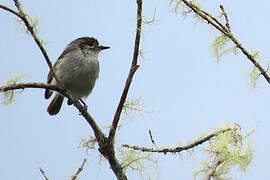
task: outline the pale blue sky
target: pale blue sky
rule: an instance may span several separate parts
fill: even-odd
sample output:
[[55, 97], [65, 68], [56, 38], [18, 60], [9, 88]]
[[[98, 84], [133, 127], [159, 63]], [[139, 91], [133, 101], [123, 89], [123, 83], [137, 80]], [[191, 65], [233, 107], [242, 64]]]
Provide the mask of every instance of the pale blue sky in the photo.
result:
[[[256, 132], [249, 138], [256, 146], [254, 159], [246, 173], [236, 173], [238, 179], [265, 179], [269, 178], [268, 167], [270, 144], [264, 139], [270, 135], [269, 111], [270, 103], [269, 86], [264, 79], [258, 80], [258, 89], [252, 89], [249, 85], [249, 78], [246, 73], [251, 70], [252, 64], [241, 54], [235, 56], [231, 54], [225, 55], [218, 65], [212, 53], [211, 43], [217, 32], [205, 24], [196, 23], [189, 15], [184, 19], [180, 14], [176, 15], [172, 12], [168, 1], [155, 0], [143, 2], [143, 15], [150, 20], [155, 9], [158, 23], [154, 25], [144, 25], [141, 46], [144, 52], [145, 60], [139, 59], [140, 67], [135, 75], [129, 94], [129, 98], [140, 98], [144, 108], [154, 113], [133, 116], [133, 121], [121, 119], [123, 126], [117, 134], [117, 145], [128, 143], [138, 145], [151, 146], [147, 130], [151, 129], [157, 145], [163, 146], [175, 144], [180, 141], [184, 143], [204, 132], [209, 132], [227, 122], [239, 122], [244, 133], [256, 128]], [[31, 89], [26, 89], [22, 94], [18, 95], [13, 103], [7, 106], [0, 104], [0, 139], [1, 143], [0, 154], [0, 179], [21, 179], [40, 180], [44, 179], [37, 168], [42, 166], [50, 179], [66, 179], [77, 170], [84, 156], [88, 158], [85, 169], [79, 176], [79, 180], [94, 179], [116, 179], [106, 161], [101, 160], [98, 152], [91, 150], [87, 156], [83, 149], [77, 149], [81, 138], [93, 133], [91, 129], [83, 118], [79, 116], [76, 109], [64, 103], [59, 115], [52, 117], [45, 111], [49, 102], [43, 98], [43, 90]], [[24, 10], [34, 16], [39, 17], [38, 34], [40, 38], [46, 41], [46, 49], [53, 63], [68, 43], [78, 37], [83, 36], [95, 36], [101, 44], [111, 46], [111, 50], [106, 50], [100, 54], [100, 76], [92, 93], [86, 101], [90, 112], [100, 126], [107, 132], [106, 128], [111, 122], [121, 94], [128, 72], [132, 56], [136, 21], [136, 0], [130, 1], [99, 1], [95, 0], [61, 1], [46, 0], [48, 1], [22, 0]], [[48, 70], [45, 60], [31, 37], [24, 33], [22, 26], [17, 23], [14, 16], [0, 9], [0, 20], [1, 24], [0, 33], [0, 79], [1, 85], [11, 73], [26, 74], [25, 82], [45, 82]], [[270, 15], [269, 10], [270, 2], [266, 0], [256, 1], [219, 1], [203, 0], [203, 6], [213, 14], [217, 13], [220, 4], [224, 5], [229, 16], [232, 30], [246, 48], [250, 51], [257, 50], [261, 52], [261, 62], [269, 62], [269, 27], [268, 20]], [[173, 155], [159, 155], [160, 166], [158, 179], [192, 179], [192, 170], [199, 167], [196, 156], [192, 157], [189, 153], [183, 153], [183, 159]], [[141, 179], [138, 174], [128, 171], [128, 179]], [[13, 0], [0, 2], [14, 9]]]

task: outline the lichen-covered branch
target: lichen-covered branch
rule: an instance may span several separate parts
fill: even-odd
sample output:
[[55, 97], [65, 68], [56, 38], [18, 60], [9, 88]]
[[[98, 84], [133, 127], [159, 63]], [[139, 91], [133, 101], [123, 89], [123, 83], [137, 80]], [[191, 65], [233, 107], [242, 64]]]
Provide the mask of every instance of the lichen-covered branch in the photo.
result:
[[205, 180], [211, 180], [211, 177], [214, 177], [214, 174], [221, 163], [222, 163], [218, 157], [218, 155], [216, 155], [216, 157], [214, 161], [210, 167], [209, 168], [208, 172], [206, 173], [204, 178], [202, 179]]
[[[0, 87], [0, 92], [4, 92], [11, 91], [19, 89], [32, 88], [37, 88], [50, 89], [58, 92], [70, 99], [73, 99], [70, 94], [69, 94], [63, 89], [58, 86], [42, 83], [32, 82], [34, 83], [17, 83], [4, 86]], [[85, 118], [86, 120], [92, 128], [99, 143], [104, 142], [105, 136], [100, 129], [91, 116], [80, 102], [76, 100], [77, 101], [73, 101], [74, 105], [80, 112]]]
[[185, 0], [178, 0], [182, 2], [188, 7], [196, 14], [205, 21], [219, 31], [226, 36], [234, 43], [236, 47], [240, 49], [243, 54], [253, 63], [263, 76], [270, 85], [270, 78], [266, 71], [258, 62], [251, 53], [250, 54], [247, 50], [232, 33], [231, 28], [229, 22], [228, 16], [223, 7], [224, 6], [220, 6], [220, 7], [225, 18], [226, 23], [224, 26], [222, 23], [209, 13], [202, 9], [196, 6], [196, 5], [189, 1]]
[[27, 16], [24, 12], [21, 6], [19, 1], [18, 0], [14, 0], [14, 3], [17, 9], [18, 9], [18, 14], [21, 16], [18, 16], [24, 23], [27, 29], [30, 33], [37, 45], [41, 51], [52, 73], [58, 84], [61, 86], [60, 82], [56, 76], [54, 71], [53, 66], [49, 57], [47, 53], [47, 52], [43, 46], [41, 41], [34, 30], [34, 26], [28, 21]]
[[126, 144], [124, 144], [121, 146], [127, 148], [144, 152], [148, 152], [163, 153], [165, 154], [170, 153], [178, 153], [182, 151], [191, 149], [208, 141], [212, 138], [222, 133], [224, 133], [233, 130], [232, 128], [227, 128], [213, 133], [209, 135], [199, 139], [199, 140], [194, 141], [194, 142], [184, 146], [180, 146], [172, 148], [150, 148], [146, 147], [134, 146]]

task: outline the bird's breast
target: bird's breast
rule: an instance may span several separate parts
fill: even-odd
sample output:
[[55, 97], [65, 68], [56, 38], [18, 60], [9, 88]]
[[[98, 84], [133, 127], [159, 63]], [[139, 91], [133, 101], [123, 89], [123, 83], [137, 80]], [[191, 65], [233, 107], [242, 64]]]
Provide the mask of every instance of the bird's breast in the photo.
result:
[[60, 80], [64, 85], [72, 94], [73, 95], [77, 97], [85, 97], [89, 95], [93, 89], [97, 78], [98, 78], [99, 70], [99, 63], [97, 59], [98, 58], [89, 57], [86, 57], [82, 58], [74, 58], [71, 62], [65, 63], [63, 63], [64, 65], [58, 68], [58, 73], [57, 73]]

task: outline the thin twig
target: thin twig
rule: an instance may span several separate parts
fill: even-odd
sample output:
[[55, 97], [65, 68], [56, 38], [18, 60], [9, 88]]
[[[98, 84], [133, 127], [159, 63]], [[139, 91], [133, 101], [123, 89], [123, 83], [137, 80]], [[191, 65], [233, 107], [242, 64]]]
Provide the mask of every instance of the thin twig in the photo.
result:
[[13, 14], [21, 19], [23, 18], [20, 14], [13, 10], [5, 6], [0, 4], [0, 8], [1, 8]]
[[126, 144], [124, 144], [121, 146], [127, 148], [144, 152], [149, 152], [162, 153], [166, 154], [167, 153], [178, 153], [185, 150], [188, 150], [204, 143], [205, 142], [209, 141], [212, 138], [222, 133], [233, 130], [231, 129], [233, 128], [229, 128], [227, 129], [221, 130], [213, 133], [192, 143], [185, 146], [180, 146], [173, 148], [150, 148], [137, 146], [133, 146]]
[[123, 107], [132, 81], [132, 79], [136, 71], [139, 67], [139, 66], [137, 63], [138, 56], [139, 52], [140, 39], [141, 35], [142, 17], [142, 0], [137, 0], [137, 27], [136, 31], [135, 44], [133, 54], [132, 63], [130, 69], [129, 74], [126, 81], [125, 86], [120, 99], [112, 124], [109, 134], [109, 140], [112, 141], [114, 140], [115, 134], [118, 124]]
[[155, 142], [153, 138], [151, 130], [147, 131], [149, 132], [149, 134], [152, 144], [155, 145]]
[[[255, 65], [269, 84], [270, 84], [270, 78], [266, 71], [256, 60], [253, 55], [248, 52], [242, 45], [234, 36], [228, 29], [227, 25], [225, 26], [214, 17], [210, 14], [194, 5], [190, 2], [186, 0], [180, 0], [187, 6], [195, 13], [214, 27], [219, 31], [229, 38], [235, 45], [236, 47], [240, 49], [243, 54]], [[228, 22], [229, 22], [229, 20], [225, 20]], [[227, 14], [225, 13], [227, 17], [228, 18]]]
[[49, 179], [46, 175], [44, 170], [40, 167], [39, 168], [39, 169], [45, 179], [45, 180], [49, 180]]
[[225, 18], [226, 24], [226, 26], [229, 32], [231, 32], [231, 30], [229, 20], [226, 12], [223, 6], [224, 5], [220, 5], [220, 7]]
[[80, 167], [78, 169], [76, 173], [72, 176], [72, 180], [76, 180], [76, 179], [80, 173], [83, 169], [85, 164], [87, 161], [87, 160], [88, 159], [84, 158], [82, 163]]
[[202, 13], [206, 16], [211, 18], [210, 19], [214, 21], [214, 23], [215, 23], [222, 29], [223, 29], [228, 33], [230, 32], [228, 31], [227, 31], [224, 25], [214, 17], [209, 14], [209, 13], [198, 7], [190, 2], [195, 8], [196, 6], [197, 11]]

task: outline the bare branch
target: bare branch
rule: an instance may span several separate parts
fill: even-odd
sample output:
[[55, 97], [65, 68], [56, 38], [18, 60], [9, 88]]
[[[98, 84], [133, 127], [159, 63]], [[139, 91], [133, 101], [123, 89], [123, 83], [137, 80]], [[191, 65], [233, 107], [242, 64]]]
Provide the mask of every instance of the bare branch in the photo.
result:
[[84, 158], [82, 163], [80, 167], [78, 169], [76, 173], [72, 176], [72, 180], [76, 180], [76, 179], [80, 173], [83, 169], [85, 164], [87, 161], [87, 160], [88, 159]]
[[155, 142], [153, 138], [151, 130], [147, 131], [149, 132], [149, 134], [152, 144], [155, 145]]
[[124, 89], [121, 96], [120, 101], [117, 108], [112, 124], [109, 134], [109, 140], [112, 141], [114, 140], [116, 130], [120, 117], [123, 107], [125, 101], [127, 97], [128, 92], [132, 81], [132, 79], [136, 71], [139, 67], [139, 66], [137, 63], [138, 56], [139, 52], [140, 39], [141, 35], [142, 17], [142, 0], [137, 0], [137, 26], [136, 33], [134, 50], [133, 55], [132, 63], [130, 69], [129, 74], [126, 81]]
[[232, 128], [229, 128], [215, 132], [188, 145], [184, 146], [180, 146], [173, 148], [150, 148], [137, 146], [133, 146], [126, 144], [124, 144], [121, 146], [127, 148], [144, 152], [148, 152], [163, 153], [165, 154], [170, 153], [178, 153], [184, 150], [188, 150], [204, 143], [205, 142], [209, 141], [212, 138], [222, 133], [233, 130]]
[[45, 180], [49, 180], [49, 179], [46, 175], [44, 170], [40, 167], [39, 168], [39, 169], [45, 179]]

